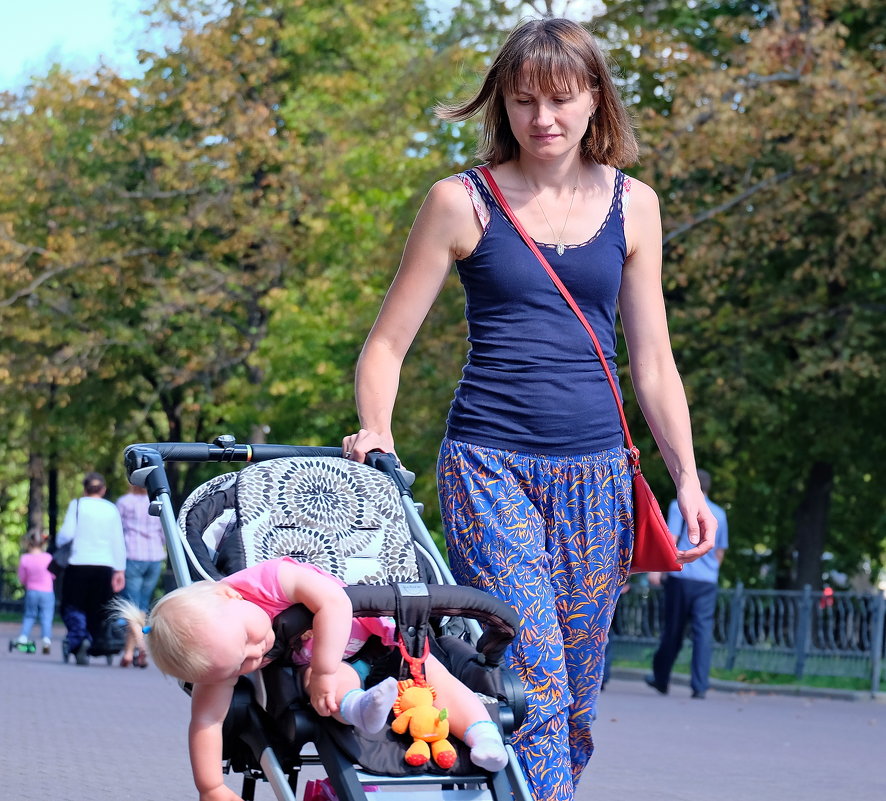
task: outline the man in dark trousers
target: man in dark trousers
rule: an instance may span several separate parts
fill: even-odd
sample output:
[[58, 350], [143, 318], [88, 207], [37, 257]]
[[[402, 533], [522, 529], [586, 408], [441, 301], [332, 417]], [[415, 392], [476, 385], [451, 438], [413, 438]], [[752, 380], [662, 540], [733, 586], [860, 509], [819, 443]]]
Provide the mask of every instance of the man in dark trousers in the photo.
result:
[[[708, 687], [713, 648], [713, 631], [717, 597], [719, 569], [728, 546], [728, 525], [725, 511], [708, 497], [711, 481], [710, 473], [699, 468], [698, 475], [706, 501], [718, 524], [715, 547], [701, 558], [684, 566], [682, 571], [666, 574], [663, 581], [664, 593], [663, 628], [659, 646], [653, 658], [653, 672], [645, 677], [646, 684], [663, 694], [668, 692], [671, 672], [682, 646], [686, 622], [691, 621], [692, 654], [691, 665], [692, 698], [704, 699]], [[667, 523], [681, 550], [690, 548], [686, 525], [675, 499], [670, 504]], [[654, 584], [661, 579], [659, 574], [650, 574], [650, 583]]]

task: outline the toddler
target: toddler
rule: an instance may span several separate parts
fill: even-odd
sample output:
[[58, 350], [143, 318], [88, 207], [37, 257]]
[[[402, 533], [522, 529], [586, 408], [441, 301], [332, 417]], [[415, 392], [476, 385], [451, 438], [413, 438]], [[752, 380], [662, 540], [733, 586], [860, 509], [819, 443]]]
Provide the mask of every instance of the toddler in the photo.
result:
[[40, 621], [42, 640], [42, 654], [49, 654], [51, 649], [51, 636], [55, 607], [54, 583], [55, 576], [47, 569], [52, 557], [46, 550], [47, 538], [38, 530], [31, 530], [25, 540], [25, 552], [21, 555], [18, 567], [18, 578], [25, 589], [24, 608], [21, 630], [17, 639], [10, 642], [10, 651], [17, 650], [32, 653], [36, 652], [36, 643], [29, 638], [36, 620]]
[[[344, 660], [354, 655], [372, 633], [378, 635], [387, 646], [395, 645], [395, 628], [391, 618], [354, 618], [351, 604], [338, 579], [313, 566], [283, 556], [243, 570], [216, 582], [202, 581], [178, 589], [161, 598], [148, 615], [127, 601], [117, 601], [117, 610], [132, 625], [144, 630], [153, 661], [162, 672], [193, 684], [189, 750], [194, 780], [202, 801], [231, 801], [240, 798], [222, 783], [222, 725], [227, 714], [237, 678], [264, 666], [275, 640], [271, 619], [292, 605], [301, 603], [314, 614], [312, 636], [305, 639], [295, 661], [304, 665], [304, 682], [314, 711], [371, 734], [382, 730], [397, 694], [397, 681], [392, 677], [364, 691], [357, 671]], [[498, 730], [479, 698], [448, 672], [441, 663], [429, 655], [426, 664], [427, 679], [436, 689], [438, 706], [448, 708], [451, 732], [469, 745], [472, 761], [483, 769], [494, 771], [504, 768], [508, 758]]]

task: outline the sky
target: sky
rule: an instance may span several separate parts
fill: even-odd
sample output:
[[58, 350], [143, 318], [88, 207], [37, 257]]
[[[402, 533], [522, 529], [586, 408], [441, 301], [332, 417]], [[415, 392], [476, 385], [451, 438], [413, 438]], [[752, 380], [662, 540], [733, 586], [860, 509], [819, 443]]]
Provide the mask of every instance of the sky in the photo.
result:
[[[44, 75], [53, 63], [59, 63], [69, 71], [85, 76], [95, 71], [100, 59], [124, 74], [137, 73], [137, 43], [145, 41], [145, 19], [137, 12], [147, 4], [147, 0], [0, 0], [0, 91], [14, 91], [22, 87], [31, 75]], [[563, 0], [556, 4], [557, 10], [587, 16], [595, 0]], [[455, 0], [438, 0], [433, 5], [441, 9], [452, 7]]]
[[137, 13], [143, 0], [0, 0], [0, 91], [18, 89], [34, 74], [45, 74], [52, 63], [59, 62], [67, 69], [79, 74], [87, 74], [98, 66], [100, 55], [113, 67], [124, 72], [135, 68], [136, 38], [144, 29], [144, 18]]

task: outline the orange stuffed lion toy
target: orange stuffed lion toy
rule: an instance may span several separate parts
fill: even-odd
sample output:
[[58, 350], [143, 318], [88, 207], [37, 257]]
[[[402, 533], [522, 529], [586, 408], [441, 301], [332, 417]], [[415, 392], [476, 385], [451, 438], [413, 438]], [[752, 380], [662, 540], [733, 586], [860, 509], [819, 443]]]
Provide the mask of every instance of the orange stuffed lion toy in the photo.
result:
[[398, 734], [409, 732], [414, 741], [407, 751], [404, 758], [407, 763], [414, 766], [421, 766], [428, 762], [431, 757], [440, 768], [447, 769], [452, 767], [456, 759], [456, 750], [447, 738], [449, 734], [449, 726], [446, 709], [437, 709], [434, 705], [436, 694], [430, 685], [417, 685], [413, 679], [398, 682], [398, 696], [393, 706], [395, 717], [391, 725], [393, 731]]

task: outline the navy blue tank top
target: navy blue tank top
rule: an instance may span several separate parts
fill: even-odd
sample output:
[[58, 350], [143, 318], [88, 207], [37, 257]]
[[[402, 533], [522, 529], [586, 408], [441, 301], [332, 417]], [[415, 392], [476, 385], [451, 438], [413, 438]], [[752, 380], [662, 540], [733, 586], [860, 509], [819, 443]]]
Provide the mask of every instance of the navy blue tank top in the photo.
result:
[[[446, 432], [449, 438], [491, 448], [552, 455], [576, 455], [616, 447], [623, 443], [623, 435], [614, 398], [589, 336], [538, 261], [505, 216], [478, 175], [472, 169], [466, 173], [491, 214], [478, 245], [470, 256], [455, 263], [465, 294], [470, 351], [448, 415]], [[597, 232], [583, 244], [567, 246], [561, 257], [553, 245], [537, 243], [592, 325], [616, 380], [616, 307], [626, 253], [623, 219], [623, 173], [617, 170], [608, 214]]]

